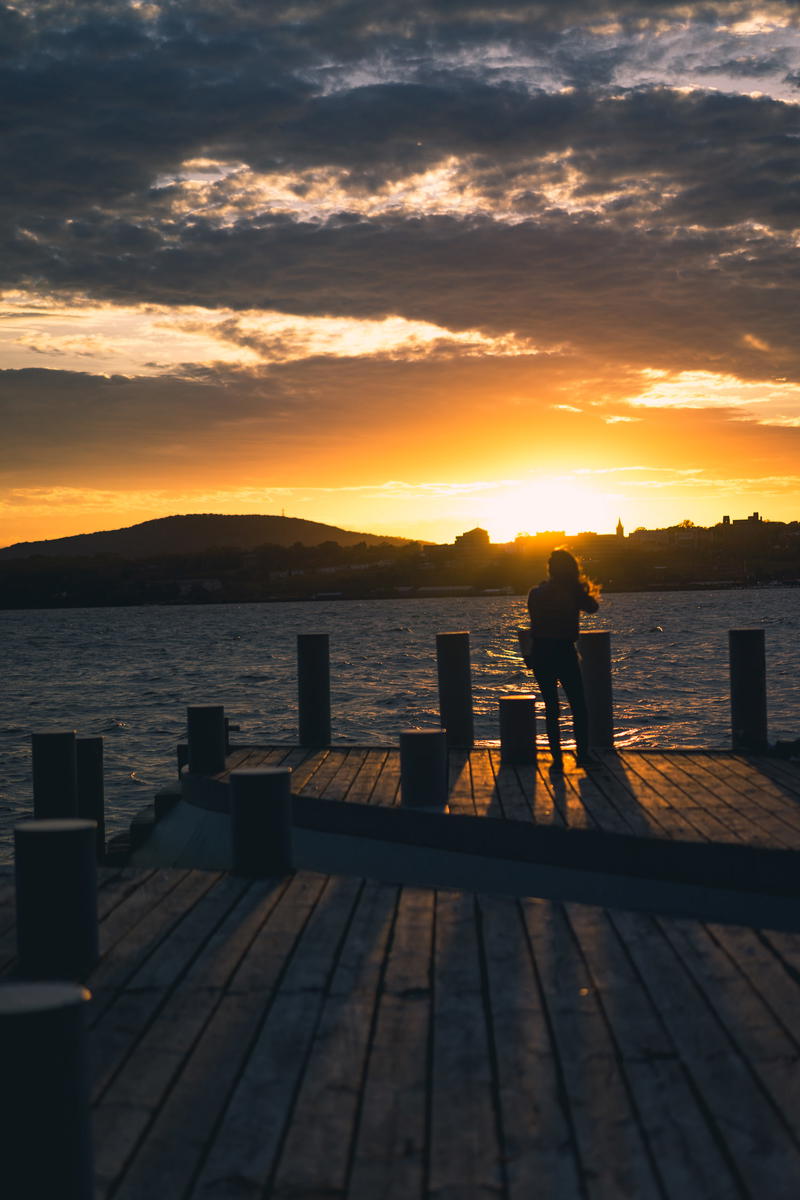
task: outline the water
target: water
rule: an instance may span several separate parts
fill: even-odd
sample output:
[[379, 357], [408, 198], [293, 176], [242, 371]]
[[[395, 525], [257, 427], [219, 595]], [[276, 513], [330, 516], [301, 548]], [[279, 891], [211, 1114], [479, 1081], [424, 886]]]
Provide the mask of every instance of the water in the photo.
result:
[[[470, 629], [477, 738], [488, 742], [497, 738], [497, 695], [531, 688], [532, 679], [519, 658], [514, 629], [527, 620], [523, 597], [472, 598], [21, 611], [0, 611], [0, 633], [6, 661], [0, 705], [0, 857], [7, 856], [12, 822], [30, 811], [30, 731], [75, 728], [81, 736], [103, 735], [105, 743], [108, 830], [117, 831], [175, 775], [175, 744], [184, 737], [187, 703], [222, 703], [242, 731], [234, 737], [245, 743], [296, 741], [295, 636], [302, 632], [329, 632], [331, 639], [333, 734], [336, 743], [388, 743], [400, 729], [438, 723], [434, 634], [447, 630]], [[789, 588], [607, 595], [597, 615], [583, 619], [583, 628], [612, 630], [616, 739], [620, 746], [723, 747], [729, 743], [727, 629], [754, 626], [766, 629], [770, 738], [800, 736], [800, 591]]]

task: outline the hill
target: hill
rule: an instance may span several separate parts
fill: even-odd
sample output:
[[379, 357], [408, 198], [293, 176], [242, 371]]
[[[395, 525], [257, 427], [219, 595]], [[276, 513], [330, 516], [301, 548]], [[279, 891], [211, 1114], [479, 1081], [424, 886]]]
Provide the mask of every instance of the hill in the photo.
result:
[[229, 547], [248, 550], [267, 544], [290, 546], [299, 543], [312, 547], [324, 542], [335, 542], [342, 546], [349, 546], [364, 542], [368, 545], [403, 545], [410, 539], [381, 536], [344, 530], [334, 526], [296, 518], [272, 515], [238, 515], [195, 514], [173, 516], [151, 520], [125, 528], [40, 541], [16, 543], [0, 550], [0, 559], [36, 557], [90, 557], [103, 554], [111, 554], [130, 559], [143, 558], [165, 554], [198, 553], [214, 548]]

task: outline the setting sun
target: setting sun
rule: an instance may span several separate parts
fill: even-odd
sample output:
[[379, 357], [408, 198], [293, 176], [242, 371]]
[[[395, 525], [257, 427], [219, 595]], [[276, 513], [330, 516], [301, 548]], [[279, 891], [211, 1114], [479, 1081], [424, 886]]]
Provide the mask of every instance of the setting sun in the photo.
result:
[[489, 533], [491, 540], [499, 543], [511, 541], [520, 533], [532, 533], [544, 531], [564, 531], [568, 536], [588, 530], [611, 533], [618, 519], [619, 496], [594, 489], [573, 477], [562, 475], [558, 476], [546, 476], [486, 499], [481, 524]]

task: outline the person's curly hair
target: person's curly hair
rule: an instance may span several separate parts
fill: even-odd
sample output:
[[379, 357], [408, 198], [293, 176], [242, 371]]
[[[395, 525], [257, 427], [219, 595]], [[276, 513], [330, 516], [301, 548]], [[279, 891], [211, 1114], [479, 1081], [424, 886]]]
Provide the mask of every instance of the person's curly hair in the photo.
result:
[[595, 599], [599, 599], [601, 592], [601, 586], [583, 573], [580, 561], [566, 547], [560, 547], [552, 551], [548, 561], [548, 571], [550, 578], [557, 582], [576, 584]]

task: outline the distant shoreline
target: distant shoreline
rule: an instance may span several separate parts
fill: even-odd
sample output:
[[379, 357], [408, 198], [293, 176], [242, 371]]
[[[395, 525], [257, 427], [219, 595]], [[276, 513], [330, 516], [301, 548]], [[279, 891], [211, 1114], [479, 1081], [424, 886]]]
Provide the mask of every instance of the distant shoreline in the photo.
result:
[[[397, 601], [408, 602], [447, 599], [451, 600], [486, 599], [521, 599], [527, 595], [527, 591], [507, 591], [500, 589], [474, 590], [470, 589], [458, 590], [442, 588], [427, 590], [424, 594], [412, 593], [369, 595], [324, 593], [311, 595], [271, 596], [258, 599], [216, 599], [212, 594], [206, 598], [194, 600], [183, 598], [173, 601], [98, 603], [54, 604], [50, 605], [4, 606], [0, 599], [0, 612], [59, 611], [142, 608], [195, 608], [251, 605], [344, 603], [370, 601]], [[668, 586], [628, 588], [609, 586], [603, 586], [603, 595], [654, 594], [673, 594], [685, 592], [708, 593], [726, 591], [771, 591], [800, 588], [800, 579], [791, 581], [751, 584], [703, 582]], [[532, 579], [531, 586], [537, 581]]]

